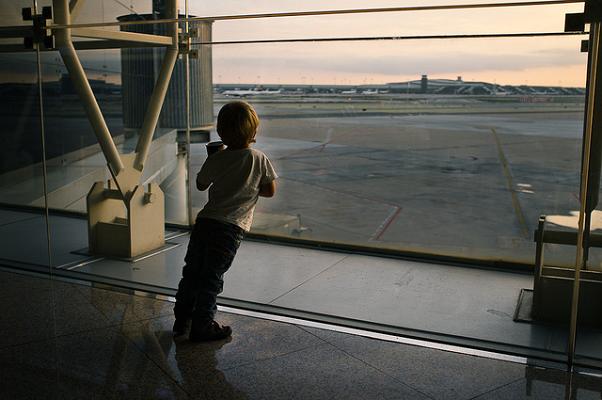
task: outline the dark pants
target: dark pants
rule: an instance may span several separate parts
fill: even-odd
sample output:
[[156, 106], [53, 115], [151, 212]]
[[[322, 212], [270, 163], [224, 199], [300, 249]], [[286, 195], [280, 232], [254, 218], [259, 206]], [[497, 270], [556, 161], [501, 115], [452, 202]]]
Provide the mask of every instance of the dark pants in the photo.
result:
[[190, 238], [182, 274], [182, 278], [179, 283], [174, 310], [175, 318], [180, 319], [186, 319], [190, 318], [201, 323], [213, 319], [217, 310], [216, 303], [216, 296], [223, 291], [223, 275], [230, 267], [245, 233], [239, 226], [206, 218], [197, 218]]

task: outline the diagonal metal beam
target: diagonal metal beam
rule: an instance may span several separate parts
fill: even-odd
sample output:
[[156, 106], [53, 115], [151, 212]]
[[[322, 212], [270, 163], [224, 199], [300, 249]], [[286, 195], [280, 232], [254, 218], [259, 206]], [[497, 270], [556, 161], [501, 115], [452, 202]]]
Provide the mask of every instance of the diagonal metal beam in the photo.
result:
[[76, 18], [80, 11], [85, 0], [70, 0], [69, 4], [69, 8], [70, 18], [72, 19]]
[[[134, 161], [134, 168], [140, 171], [142, 171], [151, 146], [153, 136], [169, 84], [173, 69], [177, 60], [179, 50], [177, 42], [178, 34], [178, 21], [166, 25], [169, 34], [173, 39], [173, 44], [167, 47], [161, 67], [150, 99], [147, 108], [136, 149], [136, 157]], [[166, 0], [166, 19], [174, 19], [178, 17], [177, 6], [177, 0]]]
[[[129, 42], [109, 40], [81, 40], [73, 43], [74, 48], [77, 50], [94, 50], [111, 49], [134, 48], [150, 48], [157, 47], [157, 45], [146, 43]], [[26, 48], [21, 44], [0, 44], [0, 53], [12, 53], [35, 52], [35, 50]], [[40, 48], [41, 52], [55, 51], [55, 49]]]
[[[54, 33], [56, 41], [56, 46], [59, 51], [76, 89], [85, 109], [86, 113], [110, 168], [113, 174], [116, 175], [125, 168], [124, 166], [100, 109], [72, 43], [71, 30], [69, 27], [64, 29], [55, 29]], [[69, 2], [69, 0], [53, 0], [55, 22], [62, 24], [71, 24]]]
[[[85, 109], [107, 162], [111, 173], [125, 201], [135, 190], [139, 183], [142, 171], [151, 146], [154, 133], [176, 61], [179, 53], [177, 11], [177, 0], [167, 0], [166, 16], [175, 20], [167, 26], [167, 36], [97, 30], [98, 29], [79, 29], [79, 36], [105, 39], [103, 42], [118, 38], [125, 43], [141, 41], [143, 45], [155, 45], [167, 46], [161, 68], [146, 111], [144, 121], [140, 132], [135, 154], [120, 155], [111, 136], [101, 111], [92, 91], [80, 61], [76, 53], [72, 38], [78, 32], [73, 28], [66, 27], [53, 29], [56, 40], [57, 47]], [[69, 0], [53, 0], [55, 12], [55, 22], [62, 26], [68, 26], [71, 22]]]
[[162, 46], [170, 46], [174, 45], [174, 37], [166, 36], [139, 33], [116, 31], [112, 31], [103, 29], [87, 28], [72, 28], [71, 36], [99, 39], [112, 40], [127, 42], [150, 44]]

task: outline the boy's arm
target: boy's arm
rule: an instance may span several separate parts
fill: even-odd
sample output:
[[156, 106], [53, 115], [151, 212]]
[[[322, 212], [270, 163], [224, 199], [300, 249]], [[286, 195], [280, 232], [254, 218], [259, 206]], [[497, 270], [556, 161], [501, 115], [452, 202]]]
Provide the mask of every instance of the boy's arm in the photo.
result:
[[278, 177], [269, 159], [264, 155], [262, 162], [262, 170], [263, 176], [259, 188], [259, 196], [264, 197], [273, 197], [275, 193], [276, 189], [276, 185], [275, 181]]
[[270, 182], [262, 185], [260, 185], [259, 196], [264, 197], [273, 197], [275, 193], [276, 189], [276, 184], [274, 179]]
[[197, 175], [196, 180], [196, 186], [198, 190], [203, 191], [207, 190], [207, 189], [211, 184], [211, 180], [209, 170], [206, 161], [201, 168], [201, 169]]

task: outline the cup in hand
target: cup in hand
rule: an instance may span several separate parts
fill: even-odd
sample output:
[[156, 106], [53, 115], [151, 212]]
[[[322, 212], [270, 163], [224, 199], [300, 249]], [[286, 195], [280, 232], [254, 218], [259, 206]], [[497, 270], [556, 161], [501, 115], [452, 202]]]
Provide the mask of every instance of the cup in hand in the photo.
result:
[[214, 141], [206, 144], [207, 153], [209, 156], [219, 151], [224, 150], [225, 146], [222, 141]]

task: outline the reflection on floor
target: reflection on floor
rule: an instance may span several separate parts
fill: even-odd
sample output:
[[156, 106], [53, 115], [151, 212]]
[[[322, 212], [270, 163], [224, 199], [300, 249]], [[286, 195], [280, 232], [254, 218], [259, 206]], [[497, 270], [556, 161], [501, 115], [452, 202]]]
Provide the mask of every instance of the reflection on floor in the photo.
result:
[[602, 392], [602, 379], [589, 375], [577, 374], [569, 375], [560, 371], [377, 340], [330, 331], [221, 312], [217, 314], [221, 321], [232, 326], [234, 333], [231, 339], [210, 344], [193, 344], [184, 339], [173, 340], [170, 331], [173, 322], [171, 302], [65, 282], [1, 271], [0, 276], [0, 299], [3, 305], [0, 327], [3, 339], [0, 345], [0, 399], [84, 399], [372, 399], [563, 399], [572, 392], [574, 399], [599, 399]]
[[[245, 240], [231, 269], [226, 275], [222, 300], [232, 299], [263, 304], [293, 310], [323, 314], [403, 328], [416, 337], [441, 336], [434, 339], [496, 351], [561, 360], [566, 360], [567, 329], [563, 327], [513, 322], [513, 316], [521, 288], [532, 288], [532, 276], [491, 270], [433, 264], [308, 249]], [[173, 295], [179, 279], [188, 240], [188, 233], [168, 240], [180, 246], [134, 263], [84, 256], [72, 253], [86, 247], [86, 220], [52, 215], [50, 222], [53, 265], [60, 270], [70, 270], [82, 279], [109, 278], [124, 288], [136, 283], [148, 284], [155, 293]], [[0, 215], [0, 233], [3, 243], [0, 253], [0, 262], [5, 265], [30, 263], [43, 265], [47, 252], [43, 217], [28, 213], [3, 211]], [[581, 330], [577, 348], [579, 354], [602, 360], [602, 332]], [[32, 229], [32, 224], [41, 225]], [[22, 243], [28, 243], [26, 250]]]

